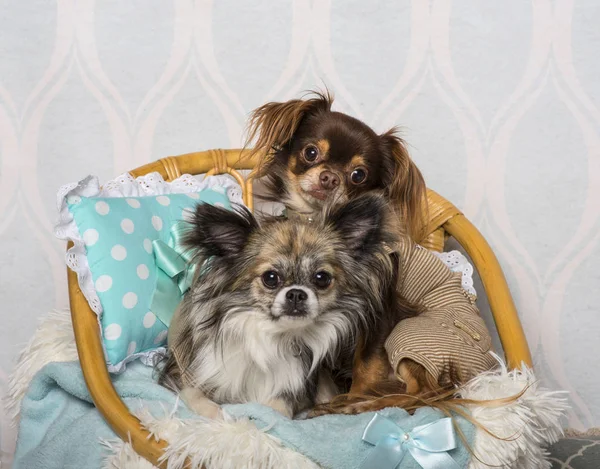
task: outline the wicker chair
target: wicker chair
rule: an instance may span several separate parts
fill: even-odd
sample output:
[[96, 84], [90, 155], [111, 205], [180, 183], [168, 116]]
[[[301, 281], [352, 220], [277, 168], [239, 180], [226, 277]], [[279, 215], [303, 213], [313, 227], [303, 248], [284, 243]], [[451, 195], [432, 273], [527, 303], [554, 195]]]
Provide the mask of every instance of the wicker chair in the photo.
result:
[[[420, 243], [425, 247], [442, 252], [447, 236], [453, 236], [470, 256], [482, 280], [509, 366], [517, 367], [523, 362], [531, 367], [531, 357], [527, 342], [502, 270], [491, 248], [479, 232], [455, 206], [433, 191], [428, 190], [429, 211], [428, 236]], [[95, 405], [115, 432], [125, 441], [130, 441], [136, 452], [158, 467], [165, 468], [167, 463], [158, 463], [167, 442], [150, 438], [148, 433], [122, 402], [112, 385], [105, 363], [99, 328], [95, 314], [90, 308], [78, 285], [76, 273], [68, 269], [68, 285], [72, 319], [79, 357], [87, 386]], [[252, 179], [243, 177], [237, 170], [251, 170], [257, 162], [244, 157], [242, 150], [211, 150], [164, 158], [131, 171], [134, 177], [157, 171], [167, 180], [172, 180], [183, 174], [204, 174], [209, 175], [227, 173], [235, 177], [242, 187], [245, 202], [252, 210], [253, 202]]]

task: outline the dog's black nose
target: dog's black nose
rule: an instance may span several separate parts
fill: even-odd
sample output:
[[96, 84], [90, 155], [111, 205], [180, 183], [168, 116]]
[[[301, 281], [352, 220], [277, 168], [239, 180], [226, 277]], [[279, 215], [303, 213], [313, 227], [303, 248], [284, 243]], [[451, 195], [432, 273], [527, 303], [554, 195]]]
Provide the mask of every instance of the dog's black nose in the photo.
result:
[[326, 190], [332, 190], [338, 187], [340, 183], [339, 177], [330, 171], [324, 171], [319, 175], [320, 183], [321, 187]]
[[304, 291], [300, 289], [290, 289], [286, 294], [286, 300], [290, 303], [294, 303], [292, 304], [297, 305], [300, 303], [302, 303], [307, 300], [308, 296], [305, 291]]

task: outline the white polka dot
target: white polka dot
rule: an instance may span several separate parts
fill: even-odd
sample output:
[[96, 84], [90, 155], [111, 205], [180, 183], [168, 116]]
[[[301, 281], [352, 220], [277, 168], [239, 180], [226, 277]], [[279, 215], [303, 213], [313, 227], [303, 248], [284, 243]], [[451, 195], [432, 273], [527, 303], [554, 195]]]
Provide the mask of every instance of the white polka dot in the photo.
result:
[[144, 317], [143, 320], [143, 324], [145, 328], [149, 328], [153, 326], [156, 322], [156, 318], [155, 314], [151, 312], [147, 312]]
[[132, 292], [127, 292], [123, 297], [122, 302], [123, 306], [127, 309], [132, 309], [137, 303], [137, 296], [136, 294]]
[[127, 350], [127, 355], [131, 355], [135, 353], [137, 345], [135, 341], [131, 341], [133, 342], [130, 342]]
[[99, 234], [97, 230], [93, 229], [87, 229], [83, 234], [83, 239], [86, 246], [92, 246], [97, 242], [99, 238]]
[[164, 196], [160, 196], [156, 197], [156, 199], [158, 203], [164, 206], [168, 206], [170, 203], [171, 202], [169, 197], [162, 195]]
[[109, 325], [104, 329], [104, 338], [107, 340], [114, 340], [118, 339], [121, 335], [122, 329], [121, 331], [121, 326], [118, 324], [114, 323]]
[[210, 188], [215, 192], [223, 194], [225, 193], [225, 188], [221, 186], [217, 186]]
[[71, 195], [67, 197], [67, 203], [72, 205], [77, 204], [79, 204], [81, 201], [81, 197], [77, 195]]
[[159, 333], [154, 340], [154, 344], [158, 345], [166, 339], [168, 332], [169, 331], [165, 330]]
[[197, 193], [187, 193], [186, 195], [191, 198], [195, 200], [198, 200], [200, 197], [201, 196]]
[[150, 239], [144, 239], [143, 244], [143, 246], [147, 253], [151, 254], [153, 249], [152, 247], [152, 243]]
[[220, 202], [217, 202], [213, 205], [217, 207], [225, 208], [225, 205], [224, 204]]
[[109, 290], [112, 286], [112, 281], [113, 283], [112, 277], [108, 275], [103, 275], [99, 277], [98, 278], [95, 283], [95, 287], [97, 292], [105, 292]]
[[182, 212], [182, 219], [185, 221], [192, 221], [194, 213], [192, 209], [188, 208], [184, 208]]
[[148, 267], [144, 264], [139, 264], [136, 269], [138, 277], [143, 280], [147, 279], [149, 275], [149, 271]]
[[128, 219], [123, 219], [120, 225], [123, 231], [127, 234], [129, 234], [133, 233], [134, 229], [134, 224], [132, 220]]
[[110, 212], [110, 207], [107, 203], [103, 201], [100, 201], [95, 204], [95, 209], [98, 214], [102, 215], [106, 215]]
[[154, 228], [158, 231], [160, 231], [161, 230], [163, 226], [163, 222], [161, 218], [157, 216], [153, 216], [152, 219], [152, 224]]
[[111, 256], [116, 260], [120, 261], [124, 260], [127, 256], [127, 252], [125, 248], [121, 245], [115, 245], [111, 250]]
[[140, 203], [138, 200], [129, 198], [125, 200], [126, 201], [130, 207], [134, 208], [136, 209], [140, 207]]

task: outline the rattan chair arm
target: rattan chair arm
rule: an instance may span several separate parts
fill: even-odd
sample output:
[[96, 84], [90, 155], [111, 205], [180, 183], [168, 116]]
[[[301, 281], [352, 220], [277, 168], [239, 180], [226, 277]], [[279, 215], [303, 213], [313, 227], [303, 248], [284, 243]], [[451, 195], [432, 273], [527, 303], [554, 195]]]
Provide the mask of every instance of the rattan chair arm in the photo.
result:
[[239, 170], [252, 170], [257, 166], [258, 156], [249, 157], [250, 152], [238, 149], [217, 149], [199, 152], [195, 152], [176, 156], [167, 157], [142, 166], [129, 172], [134, 177], [142, 176], [151, 172], [159, 172], [165, 179], [170, 180], [174, 179], [182, 174], [203, 174], [215, 169], [217, 173], [225, 172], [225, 168], [227, 167]]
[[506, 280], [500, 265], [492, 249], [476, 227], [463, 214], [457, 214], [445, 222], [443, 226], [450, 236], [454, 237], [465, 250], [473, 262], [481, 278], [501, 341], [509, 368], [519, 368], [523, 363], [530, 367], [532, 366], [532, 358], [522, 326]]
[[95, 406], [108, 424], [124, 442], [130, 442], [135, 451], [154, 465], [162, 469], [168, 468], [166, 462], [159, 462], [159, 458], [164, 454], [167, 443], [162, 440], [157, 440], [143, 427], [138, 419], [132, 415], [115, 390], [106, 367], [100, 332], [96, 314], [91, 309], [79, 287], [76, 273], [68, 268], [68, 276], [70, 305], [72, 313], [72, 320], [79, 358], [85, 381]]

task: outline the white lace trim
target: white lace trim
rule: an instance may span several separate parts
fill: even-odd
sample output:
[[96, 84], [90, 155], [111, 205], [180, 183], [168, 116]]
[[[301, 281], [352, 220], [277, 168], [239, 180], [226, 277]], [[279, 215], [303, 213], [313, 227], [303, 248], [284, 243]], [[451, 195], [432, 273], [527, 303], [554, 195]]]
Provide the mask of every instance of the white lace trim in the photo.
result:
[[[91, 308], [97, 314], [99, 323], [102, 312], [102, 307], [94, 285], [85, 247], [83, 240], [67, 204], [80, 197], [112, 197], [116, 198], [197, 192], [218, 186], [225, 188], [228, 198], [232, 204], [243, 205], [242, 191], [238, 183], [231, 177], [227, 175], [210, 176], [200, 181], [188, 174], [183, 175], [172, 182], [165, 181], [159, 173], [155, 172], [134, 179], [129, 173], [125, 173], [108, 182], [100, 188], [98, 177], [89, 176], [77, 183], [72, 183], [62, 186], [59, 190], [57, 196], [57, 206], [59, 213], [59, 220], [54, 230], [56, 237], [62, 240], [73, 242], [73, 246], [68, 250], [65, 258], [67, 266], [77, 274], [79, 286]], [[158, 350], [132, 355], [127, 361], [140, 357], [145, 361], [152, 362]], [[109, 364], [108, 370], [115, 373], [124, 370], [125, 361], [114, 365]]]
[[463, 254], [456, 250], [448, 252], [433, 252], [452, 272], [460, 272], [462, 275], [462, 279], [461, 283], [464, 290], [470, 294], [476, 296], [476, 291], [474, 287], [473, 276], [474, 268]]

